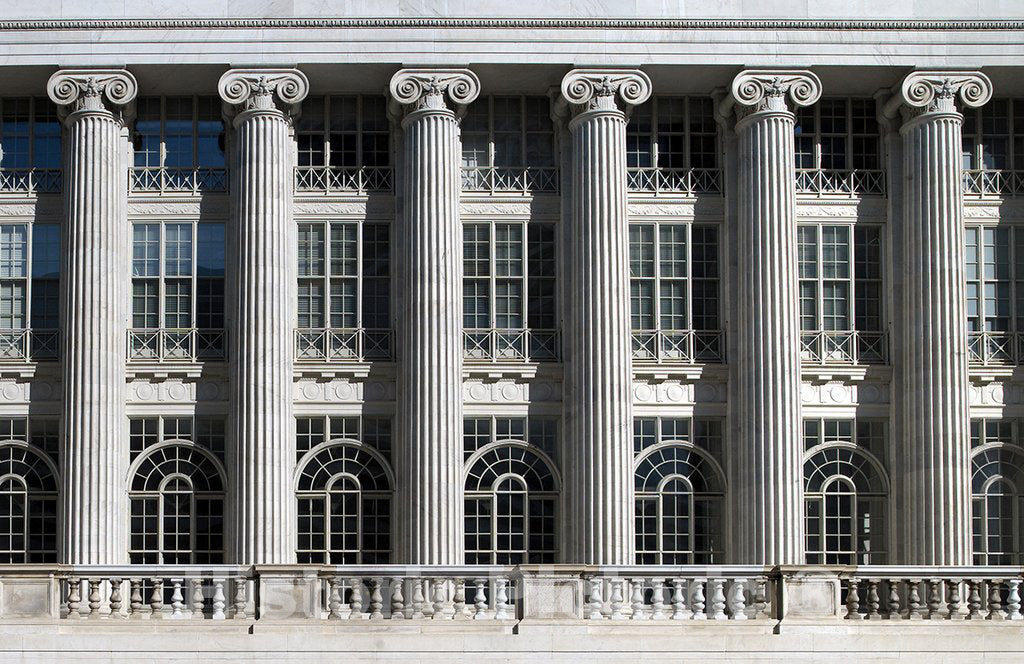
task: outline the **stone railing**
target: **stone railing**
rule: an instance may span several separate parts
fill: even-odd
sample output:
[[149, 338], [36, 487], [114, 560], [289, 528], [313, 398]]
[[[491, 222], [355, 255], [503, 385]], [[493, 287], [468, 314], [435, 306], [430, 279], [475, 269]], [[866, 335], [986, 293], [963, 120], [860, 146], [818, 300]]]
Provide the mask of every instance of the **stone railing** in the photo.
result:
[[193, 329], [132, 329], [128, 331], [128, 360], [134, 361], [182, 362], [219, 361], [227, 359], [227, 331], [222, 329]]
[[559, 170], [554, 167], [462, 167], [461, 172], [461, 188], [463, 192], [514, 193], [557, 193], [559, 189]]
[[379, 329], [301, 328], [295, 330], [295, 361], [338, 362], [362, 362], [394, 359], [393, 331], [389, 329]]
[[668, 331], [656, 330], [638, 331], [634, 330], [632, 334], [632, 357], [635, 362], [644, 362], [686, 364], [716, 364], [725, 362], [725, 331], [708, 331], [676, 330]]
[[363, 194], [370, 192], [390, 192], [393, 188], [393, 169], [389, 167], [296, 167], [295, 172], [295, 192], [350, 193]]
[[228, 187], [228, 174], [226, 168], [178, 168], [156, 167], [133, 167], [130, 172], [129, 191], [135, 193], [186, 193], [197, 194], [205, 192], [225, 192]]
[[820, 169], [797, 169], [796, 174], [796, 192], [802, 195], [856, 197], [866, 195], [885, 195], [886, 191], [885, 172], [881, 170], [842, 170]]
[[868, 364], [888, 364], [888, 341], [886, 332], [840, 331], [801, 332], [801, 361], [805, 364], [851, 364], [855, 365]]
[[0, 169], [0, 193], [24, 193], [28, 194], [47, 193], [57, 193], [61, 191], [62, 185], [62, 171], [58, 169]]
[[558, 330], [520, 329], [463, 329], [464, 359], [468, 361], [501, 362], [554, 362], [560, 360], [560, 336]]
[[1015, 196], [1024, 195], [1024, 171], [978, 170], [964, 170], [962, 184], [964, 195], [976, 197], [1001, 196]]
[[7, 362], [44, 361], [57, 360], [59, 356], [59, 331], [54, 329], [5, 329], [0, 331], [0, 361]]
[[1008, 332], [968, 332], [968, 360], [972, 365], [993, 366], [1012, 366], [1020, 364], [1024, 361], [1024, 335]]
[[641, 192], [659, 194], [681, 194], [691, 196], [699, 194], [721, 194], [723, 187], [721, 169], [676, 169], [653, 167], [627, 169], [627, 190], [631, 192]]

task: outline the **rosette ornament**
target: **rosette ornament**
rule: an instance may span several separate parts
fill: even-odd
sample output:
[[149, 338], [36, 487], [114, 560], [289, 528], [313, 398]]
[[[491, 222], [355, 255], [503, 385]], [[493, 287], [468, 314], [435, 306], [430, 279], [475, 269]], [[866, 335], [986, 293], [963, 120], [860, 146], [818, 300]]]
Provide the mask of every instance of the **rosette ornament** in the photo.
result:
[[993, 88], [988, 76], [980, 72], [915, 71], [905, 77], [899, 87], [899, 94], [895, 97], [909, 110], [916, 110], [920, 112], [956, 112], [956, 98], [966, 107], [980, 107], [991, 99]]
[[[650, 78], [641, 70], [593, 69], [574, 69], [564, 76], [561, 85], [561, 96], [580, 111], [604, 109], [616, 109], [624, 111], [629, 107], [641, 104], [651, 97], [652, 86]], [[619, 101], [626, 108], [619, 108]]]
[[294, 69], [232, 69], [222, 75], [218, 85], [218, 91], [222, 100], [233, 106], [238, 112], [268, 110], [278, 110], [289, 115], [295, 114], [297, 105], [307, 97], [310, 86], [306, 77], [301, 71]]
[[431, 109], [438, 110], [448, 109], [448, 100], [458, 108], [469, 104], [478, 97], [480, 90], [480, 82], [475, 73], [467, 69], [402, 69], [392, 77], [389, 87], [391, 97], [397, 102], [407, 107], [410, 111]]
[[138, 87], [136, 80], [130, 72], [121, 69], [95, 70], [63, 69], [52, 75], [47, 83], [47, 92], [50, 99], [68, 112], [83, 111], [112, 111], [128, 104], [135, 99]]

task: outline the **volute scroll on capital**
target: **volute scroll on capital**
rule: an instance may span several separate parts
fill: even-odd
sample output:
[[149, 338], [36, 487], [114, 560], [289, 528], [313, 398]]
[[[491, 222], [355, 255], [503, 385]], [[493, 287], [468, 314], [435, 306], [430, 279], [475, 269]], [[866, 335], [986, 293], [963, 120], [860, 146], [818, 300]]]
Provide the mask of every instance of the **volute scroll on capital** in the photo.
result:
[[884, 109], [884, 116], [894, 117], [898, 109], [902, 110], [906, 118], [926, 113], [957, 112], [957, 97], [965, 107], [981, 107], [992, 98], [993, 87], [989, 78], [980, 71], [914, 71], [907, 75], [900, 84]]
[[304, 73], [296, 69], [232, 69], [222, 75], [218, 84], [218, 92], [222, 100], [236, 112], [268, 110], [279, 110], [288, 116], [297, 115], [298, 106], [307, 96], [309, 89], [308, 80]]
[[729, 95], [724, 99], [721, 114], [726, 117], [735, 107], [738, 116], [763, 111], [789, 111], [793, 107], [805, 107], [816, 103], [821, 97], [822, 88], [819, 78], [810, 70], [772, 70], [746, 70], [737, 75], [732, 82]]
[[129, 71], [122, 69], [62, 69], [52, 75], [47, 84], [47, 95], [65, 114], [80, 111], [112, 111], [119, 110], [134, 101], [138, 90], [136, 79]]
[[[405, 107], [407, 111], [430, 110], [458, 110], [472, 102], [480, 95], [480, 83], [476, 74], [468, 69], [403, 69], [394, 74], [389, 85], [389, 93], [392, 100]], [[455, 107], [449, 108], [448, 101]]]
[[564, 76], [561, 83], [561, 98], [579, 112], [590, 110], [619, 110], [626, 111], [649, 100], [652, 92], [652, 84], [647, 74], [638, 69], [573, 69]]

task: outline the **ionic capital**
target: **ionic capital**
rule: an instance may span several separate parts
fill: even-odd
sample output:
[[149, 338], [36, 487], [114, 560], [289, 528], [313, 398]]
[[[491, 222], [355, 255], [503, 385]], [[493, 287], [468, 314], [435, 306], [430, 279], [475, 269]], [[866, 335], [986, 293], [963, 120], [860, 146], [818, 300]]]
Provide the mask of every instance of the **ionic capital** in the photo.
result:
[[52, 75], [47, 84], [47, 93], [50, 99], [61, 108], [62, 113], [68, 114], [79, 111], [99, 111], [114, 112], [131, 103], [136, 97], [138, 86], [135, 78], [129, 71], [121, 69], [62, 69]]
[[727, 116], [734, 108], [738, 118], [755, 112], [768, 111], [791, 111], [793, 108], [812, 105], [820, 99], [822, 88], [820, 81], [813, 72], [806, 70], [745, 70], [736, 76], [732, 83], [729, 94], [723, 101], [722, 115]]
[[980, 107], [991, 99], [993, 91], [992, 83], [985, 74], [977, 71], [915, 71], [907, 75], [897, 87], [886, 106], [884, 114], [889, 117], [894, 117], [897, 110], [903, 111], [905, 120], [926, 113], [952, 113], [957, 111], [957, 97], [964, 107]]
[[[480, 90], [480, 82], [475, 73], [467, 69], [404, 69], [397, 72], [390, 81], [389, 90], [391, 99], [405, 108], [408, 112], [432, 110], [458, 110], [472, 102], [478, 97]], [[449, 100], [454, 108], [449, 107]]]
[[271, 69], [233, 69], [223, 73], [218, 85], [218, 91], [221, 98], [236, 114], [251, 111], [279, 111], [288, 116], [296, 115], [299, 103], [307, 96], [309, 89], [308, 78], [298, 69]]
[[652, 91], [652, 84], [647, 74], [640, 70], [632, 69], [574, 69], [567, 73], [561, 83], [561, 98], [574, 108], [577, 114], [587, 111], [606, 110], [617, 110], [625, 112], [649, 99]]

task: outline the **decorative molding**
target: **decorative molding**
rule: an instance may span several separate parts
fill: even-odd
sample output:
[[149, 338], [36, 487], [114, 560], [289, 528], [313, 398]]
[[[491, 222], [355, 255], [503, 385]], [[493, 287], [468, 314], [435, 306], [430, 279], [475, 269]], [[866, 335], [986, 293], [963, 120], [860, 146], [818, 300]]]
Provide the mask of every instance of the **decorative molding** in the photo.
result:
[[140, 202], [128, 200], [128, 216], [182, 216], [207, 217], [211, 215], [222, 215], [226, 216], [229, 212], [229, 207], [226, 200], [219, 204], [211, 206], [208, 202], [193, 201], [187, 202]]
[[834, 406], [880, 404], [888, 404], [890, 400], [890, 386], [885, 383], [878, 383], [870, 382], [850, 384], [832, 381], [824, 383], [812, 383], [804, 382], [801, 386], [801, 404], [809, 406]]
[[562, 384], [557, 382], [500, 379], [495, 381], [487, 380], [466, 380], [463, 384], [463, 398], [465, 403], [501, 403], [499, 404], [558, 402], [562, 401]]
[[52, 75], [47, 84], [47, 93], [50, 99], [66, 113], [81, 111], [103, 111], [112, 112], [132, 102], [137, 95], [138, 87], [135, 77], [128, 71], [123, 69], [61, 69]]
[[956, 112], [955, 100], [958, 96], [961, 103], [968, 107], [980, 107], [991, 99], [993, 91], [992, 83], [986, 75], [978, 71], [971, 72], [915, 71], [906, 76], [886, 108], [890, 109], [889, 104], [900, 103], [904, 112], [918, 113], [937, 112]]
[[632, 107], [642, 104], [650, 98], [652, 91], [652, 84], [647, 74], [637, 69], [573, 69], [564, 76], [561, 83], [561, 99], [571, 105], [578, 114], [587, 111], [616, 110], [627, 111]]
[[808, 70], [769, 70], [746, 70], [737, 75], [732, 82], [729, 95], [723, 102], [723, 116], [728, 117], [729, 111], [735, 110], [737, 117], [743, 117], [752, 113], [762, 111], [790, 111], [790, 106], [801, 107], [813, 105], [820, 99], [822, 90], [821, 82], [814, 73]]
[[375, 380], [368, 381], [341, 379], [320, 380], [308, 378], [299, 378], [293, 384], [293, 396], [295, 403], [307, 404], [312, 403], [346, 403], [389, 402], [395, 400], [395, 382]]
[[390, 98], [403, 106], [410, 112], [425, 110], [449, 110], [446, 99], [451, 101], [457, 109], [474, 101], [480, 93], [480, 83], [476, 74], [468, 69], [436, 68], [438, 69], [403, 69], [394, 74], [389, 85]]
[[373, 197], [365, 200], [351, 201], [336, 201], [312, 200], [295, 197], [293, 204], [293, 214], [298, 215], [318, 215], [362, 217], [366, 216], [393, 217], [395, 213], [394, 197], [390, 196], [384, 197]]
[[827, 203], [816, 199], [813, 203], [803, 202], [798, 199], [796, 209], [797, 217], [802, 219], [811, 218], [836, 219], [877, 219], [883, 222], [887, 216], [885, 201], [867, 201], [846, 200]]
[[557, 216], [559, 211], [556, 198], [555, 204], [543, 205], [538, 205], [527, 202], [506, 203], [496, 202], [460, 202], [460, 215], [464, 216], [468, 215], [487, 216], [517, 215], [528, 217], [534, 217], [545, 214]]
[[265, 68], [267, 69], [231, 69], [222, 75], [218, 84], [218, 92], [222, 100], [231, 106], [237, 112], [278, 110], [290, 116], [295, 115], [297, 106], [308, 94], [309, 84], [305, 74], [296, 69]]

